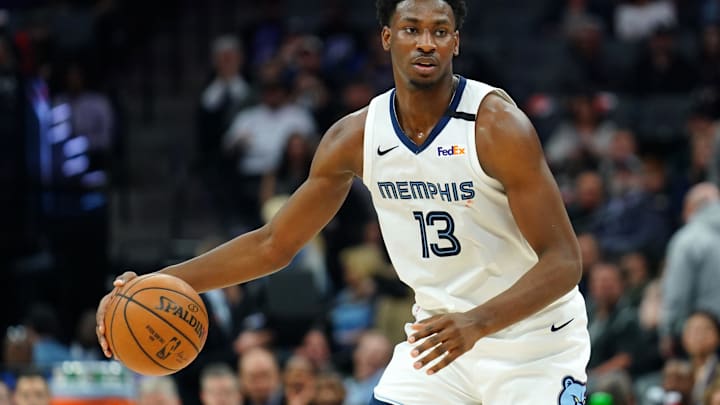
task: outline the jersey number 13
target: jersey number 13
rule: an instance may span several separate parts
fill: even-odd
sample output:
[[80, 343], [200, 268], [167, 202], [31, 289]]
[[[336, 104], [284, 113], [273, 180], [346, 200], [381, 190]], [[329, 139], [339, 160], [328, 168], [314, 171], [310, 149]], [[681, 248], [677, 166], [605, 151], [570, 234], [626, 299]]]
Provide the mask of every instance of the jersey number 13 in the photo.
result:
[[[423, 258], [430, 258], [430, 251], [436, 256], [441, 257], [445, 257], [458, 255], [462, 249], [459, 241], [454, 235], [455, 225], [453, 218], [449, 213], [442, 211], [431, 211], [426, 214], [421, 211], [413, 211], [414, 218], [419, 224]], [[440, 243], [428, 243], [427, 232], [430, 227], [436, 228], [438, 238], [438, 242], [443, 241], [442, 247]]]

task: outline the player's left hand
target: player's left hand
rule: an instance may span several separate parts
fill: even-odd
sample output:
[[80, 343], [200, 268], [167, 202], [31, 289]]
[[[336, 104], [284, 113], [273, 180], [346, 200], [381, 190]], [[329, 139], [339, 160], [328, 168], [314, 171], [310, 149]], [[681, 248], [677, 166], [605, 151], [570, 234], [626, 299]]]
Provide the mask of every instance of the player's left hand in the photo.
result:
[[408, 338], [408, 342], [412, 344], [426, 338], [425, 340], [411, 351], [411, 355], [418, 359], [414, 364], [415, 369], [421, 369], [431, 362], [436, 359], [441, 359], [426, 371], [430, 376], [445, 367], [464, 353], [471, 349], [478, 340], [483, 336], [476, 320], [470, 315], [463, 313], [450, 313], [448, 314], [436, 315], [418, 322], [410, 326], [416, 331]]

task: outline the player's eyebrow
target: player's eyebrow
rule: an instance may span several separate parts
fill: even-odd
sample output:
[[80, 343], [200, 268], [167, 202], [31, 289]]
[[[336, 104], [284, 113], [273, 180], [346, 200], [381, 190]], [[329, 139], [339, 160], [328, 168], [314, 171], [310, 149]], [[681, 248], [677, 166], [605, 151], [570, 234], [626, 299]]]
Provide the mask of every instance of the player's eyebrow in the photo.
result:
[[[421, 20], [415, 17], [413, 17], [405, 16], [400, 18], [401, 23], [402, 22], [406, 22], [410, 23], [417, 24], [421, 22]], [[438, 18], [434, 20], [433, 19], [433, 24], [437, 26], [438, 25], [450, 25], [450, 20], [447, 18], [442, 17], [444, 18]]]

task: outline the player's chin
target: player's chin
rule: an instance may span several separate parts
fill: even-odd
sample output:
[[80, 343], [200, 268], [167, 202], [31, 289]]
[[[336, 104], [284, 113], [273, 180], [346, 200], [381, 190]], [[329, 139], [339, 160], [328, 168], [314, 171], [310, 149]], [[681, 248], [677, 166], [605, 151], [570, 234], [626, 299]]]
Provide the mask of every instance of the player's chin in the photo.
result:
[[439, 81], [438, 77], [434, 76], [418, 76], [416, 75], [410, 78], [410, 84], [414, 87], [418, 89], [422, 89], [431, 88], [435, 86]]

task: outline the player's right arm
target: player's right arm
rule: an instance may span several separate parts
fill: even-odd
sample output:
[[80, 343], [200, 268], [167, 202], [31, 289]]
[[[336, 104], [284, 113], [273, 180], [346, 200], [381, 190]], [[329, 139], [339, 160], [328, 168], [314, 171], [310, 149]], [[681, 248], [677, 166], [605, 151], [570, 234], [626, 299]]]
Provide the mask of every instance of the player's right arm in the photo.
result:
[[299, 250], [317, 234], [334, 216], [346, 198], [362, 157], [362, 129], [365, 120], [358, 114], [345, 118], [333, 126], [323, 138], [315, 155], [308, 178], [269, 223], [258, 229], [238, 237], [207, 253], [182, 263], [160, 270], [183, 279], [199, 292], [244, 282], [261, 277], [285, 267]]
[[[361, 110], [342, 119], [330, 128], [322, 140], [314, 157], [308, 178], [270, 222], [258, 229], [244, 234], [204, 254], [184, 262], [166, 268], [159, 271], [180, 278], [189, 283], [198, 293], [252, 280], [269, 274], [286, 266], [300, 249], [315, 236], [329, 222], [339, 209], [349, 192], [354, 176], [362, 173], [363, 135], [366, 110]], [[103, 317], [110, 293], [102, 300], [97, 310], [97, 336], [106, 356], [111, 356], [104, 335]], [[128, 271], [115, 281], [115, 287], [120, 287], [136, 274]]]

